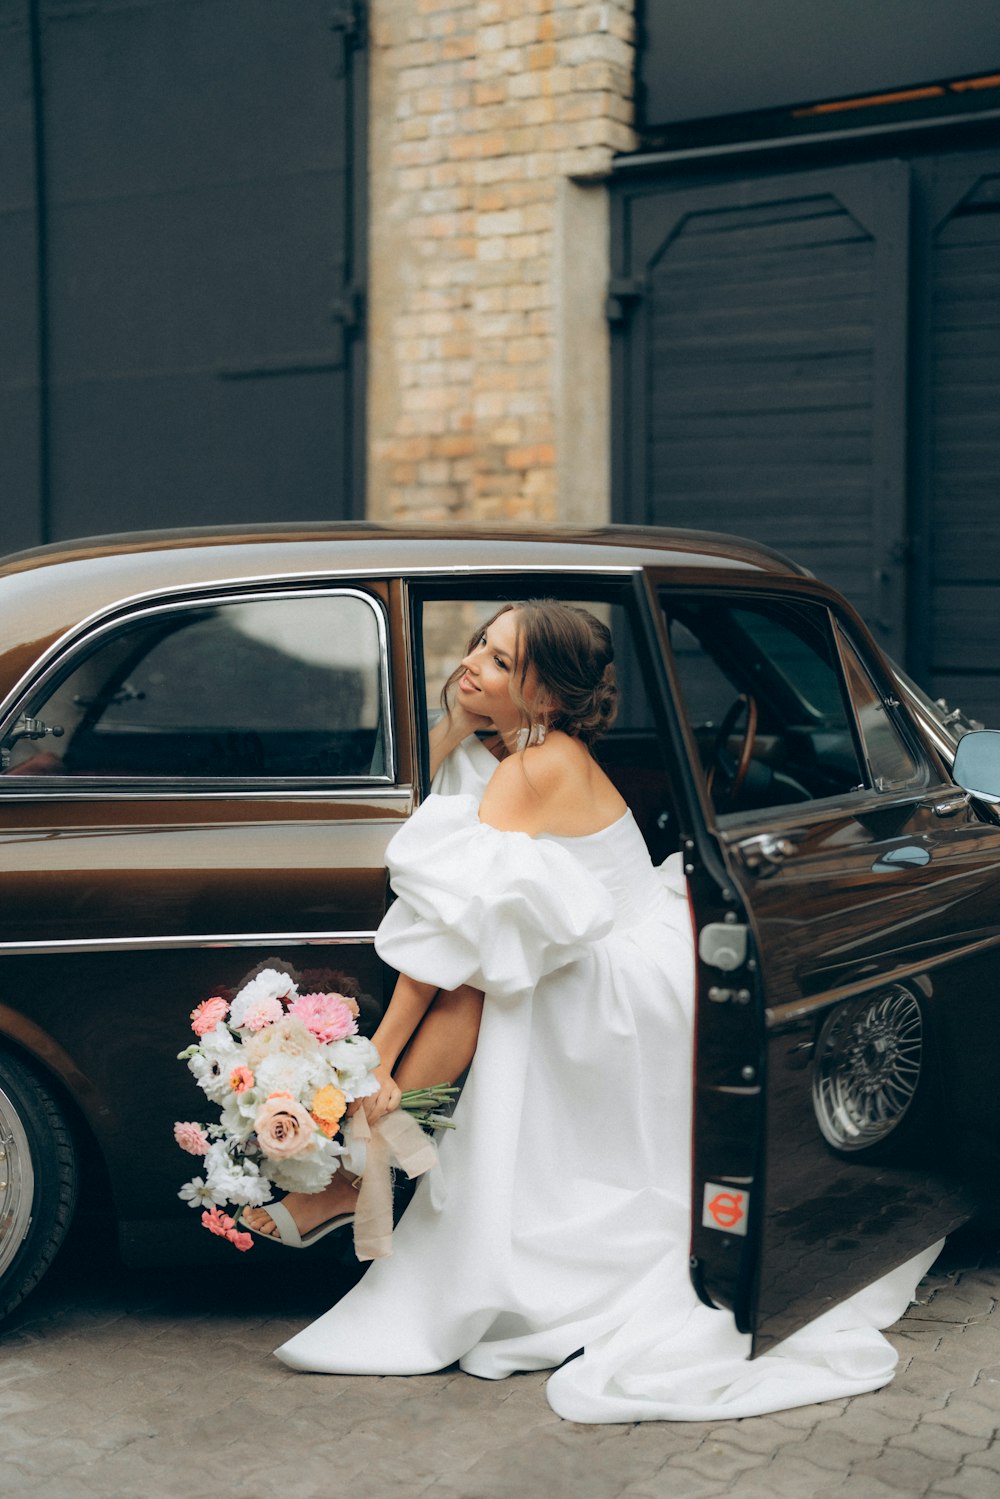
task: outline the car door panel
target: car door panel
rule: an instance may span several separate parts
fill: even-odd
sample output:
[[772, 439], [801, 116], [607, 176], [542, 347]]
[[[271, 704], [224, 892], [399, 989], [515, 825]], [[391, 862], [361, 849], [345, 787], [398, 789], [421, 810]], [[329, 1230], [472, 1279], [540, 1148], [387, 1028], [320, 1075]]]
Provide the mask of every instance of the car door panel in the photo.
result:
[[[861, 729], [844, 725], [804, 740], [797, 724], [795, 752], [829, 751], [830, 781], [842, 778], [843, 793], [824, 796], [822, 775], [812, 779], [812, 795], [782, 806], [779, 798], [809, 789], [792, 775], [772, 791], [776, 805], [720, 817], [704, 782], [700, 788], [701, 823], [692, 842], [691, 885], [698, 928], [722, 919], [746, 930], [745, 960], [717, 966], [709, 943], [699, 964], [691, 1256], [695, 1282], [706, 1298], [731, 1307], [758, 1353], [969, 1218], [972, 1198], [942, 1128], [936, 1141], [926, 1127], [953, 1059], [969, 991], [981, 997], [991, 949], [1000, 942], [999, 830], [968, 808], [955, 812], [955, 790], [926, 755], [925, 784], [905, 795], [851, 788], [850, 753], [861, 755]], [[839, 1146], [824, 1134], [819, 1119], [834, 1107], [826, 1073], [836, 1043], [838, 1064], [855, 1056], [867, 1088], [866, 1047], [871, 1042], [872, 1076], [882, 1065], [874, 1041], [883, 1014], [908, 1007], [919, 1017], [923, 1093], [890, 1142], [854, 1129], [852, 1116], [834, 1112], [834, 1124], [845, 1132]], [[815, 608], [808, 625], [817, 635], [832, 597], [818, 585], [738, 582], [731, 589], [709, 585], [714, 609], [738, 598], [779, 622], [789, 608]], [[719, 629], [718, 649], [727, 681], [715, 693], [720, 710], [736, 691], [765, 692], [762, 742], [770, 760], [780, 759], [767, 713], [766, 681], [752, 676], [767, 660], [747, 661], [747, 678], [740, 681], [733, 635]], [[684, 723], [692, 763], [719, 751], [709, 725]], [[663, 632], [673, 691], [682, 711], [693, 690]], [[910, 1032], [891, 1041], [907, 1079], [912, 1074]], [[776, 661], [775, 677], [792, 676], [795, 651]], [[831, 629], [825, 627], [831, 676], [838, 652]], [[709, 871], [720, 852], [725, 863], [724, 885]], [[679, 618], [696, 631], [697, 620], [684, 599]], [[862, 626], [851, 621], [852, 636], [864, 639]], [[924, 1129], [909, 1128], [922, 1114]]]

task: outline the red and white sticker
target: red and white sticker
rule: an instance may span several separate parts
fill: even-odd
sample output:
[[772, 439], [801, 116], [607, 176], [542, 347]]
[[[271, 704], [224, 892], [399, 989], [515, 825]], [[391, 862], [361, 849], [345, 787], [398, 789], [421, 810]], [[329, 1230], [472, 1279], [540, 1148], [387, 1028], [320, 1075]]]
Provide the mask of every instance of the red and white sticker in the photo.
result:
[[747, 1232], [749, 1205], [749, 1193], [743, 1190], [707, 1181], [704, 1188], [702, 1226], [715, 1229], [732, 1235], [745, 1236]]

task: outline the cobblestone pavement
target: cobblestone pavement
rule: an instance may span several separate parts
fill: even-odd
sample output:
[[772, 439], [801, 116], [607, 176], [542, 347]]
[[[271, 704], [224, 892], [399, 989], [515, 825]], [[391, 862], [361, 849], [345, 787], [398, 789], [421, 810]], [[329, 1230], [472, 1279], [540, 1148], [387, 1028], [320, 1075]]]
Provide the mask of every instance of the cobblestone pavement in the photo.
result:
[[262, 1267], [225, 1278], [215, 1271], [162, 1274], [95, 1267], [101, 1261], [73, 1240], [46, 1282], [0, 1334], [0, 1493], [7, 1499], [314, 1499], [347, 1493], [360, 1499], [706, 1499], [732, 1495], [747, 1499], [906, 1499], [911, 1496], [1000, 1497], [1000, 1237], [966, 1232], [952, 1240], [892, 1338], [902, 1357], [895, 1381], [881, 1392], [771, 1416], [722, 1423], [585, 1426], [559, 1421], [544, 1401], [544, 1375], [519, 1375], [496, 1385], [453, 1372], [408, 1379], [296, 1375], [268, 1356], [271, 1350], [333, 1299], [338, 1270], [327, 1261], [300, 1265], [282, 1282]]

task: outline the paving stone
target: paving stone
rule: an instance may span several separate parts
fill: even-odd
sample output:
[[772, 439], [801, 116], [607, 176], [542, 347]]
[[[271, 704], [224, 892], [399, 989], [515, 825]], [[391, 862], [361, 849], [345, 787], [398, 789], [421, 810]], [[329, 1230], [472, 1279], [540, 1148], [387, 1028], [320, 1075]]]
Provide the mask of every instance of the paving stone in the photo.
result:
[[850, 1462], [851, 1479], [864, 1477], [879, 1481], [889, 1489], [906, 1495], [907, 1499], [927, 1492], [933, 1481], [953, 1476], [957, 1466], [953, 1460], [936, 1458], [925, 1453], [890, 1445], [877, 1457], [871, 1459], [865, 1458]]
[[1000, 1315], [988, 1309], [1000, 1287], [995, 1248], [963, 1264], [959, 1253], [922, 1288], [921, 1301], [891, 1333], [902, 1359], [896, 1381], [875, 1394], [734, 1422], [585, 1426], [560, 1421], [545, 1402], [545, 1373], [518, 1375], [502, 1382], [480, 1381], [453, 1369], [416, 1378], [315, 1376], [292, 1373], [270, 1354], [331, 1298], [323, 1273], [302, 1271], [303, 1286], [222, 1276], [214, 1283], [124, 1273], [54, 1279], [0, 1336], [0, 1452], [6, 1453], [0, 1485], [3, 1499], [327, 1499], [347, 1493], [366, 1499], [613, 1499], [963, 1499], [999, 1499], [1000, 1447], [992, 1438], [1000, 1419]]
[[956, 1499], [997, 1499], [997, 1486], [996, 1475], [985, 1470], [963, 1466], [960, 1472], [951, 1478], [938, 1481], [928, 1492], [936, 1496], [956, 1496]]
[[676, 1467], [695, 1472], [706, 1478], [730, 1482], [746, 1474], [755, 1467], [763, 1465], [768, 1459], [762, 1455], [743, 1451], [718, 1441], [703, 1443], [697, 1450], [676, 1455], [670, 1470]]
[[887, 1448], [911, 1451], [936, 1460], [952, 1459], [956, 1466], [971, 1446], [968, 1436], [950, 1427], [922, 1422], [910, 1432], [888, 1438]]
[[[989, 1442], [996, 1433], [997, 1417], [986, 1406], [971, 1399], [964, 1399], [955, 1397], [943, 1409], [927, 1412], [922, 1418], [922, 1426], [928, 1430], [937, 1425], [961, 1435], [961, 1439], [978, 1438]], [[963, 1439], [963, 1448], [967, 1452], [972, 1444]]]

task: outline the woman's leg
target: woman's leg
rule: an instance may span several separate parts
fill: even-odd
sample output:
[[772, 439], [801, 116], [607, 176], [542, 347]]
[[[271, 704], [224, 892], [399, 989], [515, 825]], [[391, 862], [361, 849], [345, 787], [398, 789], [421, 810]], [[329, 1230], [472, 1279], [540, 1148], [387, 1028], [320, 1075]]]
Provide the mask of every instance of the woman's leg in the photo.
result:
[[453, 991], [439, 991], [394, 1072], [395, 1080], [403, 1091], [454, 1082], [467, 1069], [475, 1052], [482, 1012], [483, 993], [469, 985], [463, 985]]
[[[438, 992], [395, 1070], [394, 1077], [401, 1089], [405, 1090], [454, 1082], [470, 1064], [475, 1050], [482, 1010], [483, 993], [466, 984], [455, 990]], [[292, 1193], [281, 1199], [303, 1234], [334, 1217], [353, 1211], [357, 1192], [348, 1178], [338, 1174], [324, 1191], [312, 1194]], [[273, 1233], [275, 1227], [266, 1209], [248, 1209], [243, 1216], [259, 1231]]]

